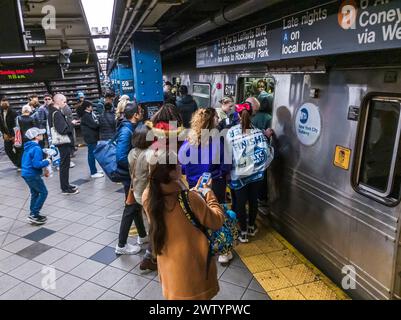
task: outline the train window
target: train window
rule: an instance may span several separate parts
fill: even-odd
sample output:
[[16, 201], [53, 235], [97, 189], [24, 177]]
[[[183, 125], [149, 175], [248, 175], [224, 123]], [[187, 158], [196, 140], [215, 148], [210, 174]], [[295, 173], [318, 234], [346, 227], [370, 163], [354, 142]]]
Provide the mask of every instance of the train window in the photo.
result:
[[238, 79], [238, 102], [244, 102], [248, 97], [253, 97], [257, 98], [261, 105], [261, 110], [264, 110], [271, 115], [272, 115], [273, 102], [274, 96], [275, 83], [273, 78], [244, 77]]
[[396, 98], [372, 96], [365, 104], [362, 110], [359, 134], [359, 163], [357, 174], [357, 186], [360, 190], [377, 198], [388, 204], [395, 203], [399, 200], [400, 196], [401, 168], [401, 150], [400, 146], [401, 118], [401, 98]]
[[194, 83], [193, 86], [193, 91], [192, 95], [198, 106], [198, 107], [205, 108], [210, 107], [211, 103], [211, 87], [210, 83]]

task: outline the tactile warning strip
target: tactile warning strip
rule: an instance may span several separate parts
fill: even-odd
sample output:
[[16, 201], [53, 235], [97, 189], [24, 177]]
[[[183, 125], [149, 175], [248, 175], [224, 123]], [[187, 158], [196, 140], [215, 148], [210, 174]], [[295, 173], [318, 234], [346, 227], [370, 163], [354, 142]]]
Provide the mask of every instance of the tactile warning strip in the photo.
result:
[[246, 244], [239, 244], [235, 249], [243, 262], [253, 274], [255, 278], [273, 300], [346, 300], [350, 299], [347, 295], [301, 254], [279, 234], [271, 228], [263, 225], [259, 225], [259, 232], [255, 238], [250, 238], [250, 242]]

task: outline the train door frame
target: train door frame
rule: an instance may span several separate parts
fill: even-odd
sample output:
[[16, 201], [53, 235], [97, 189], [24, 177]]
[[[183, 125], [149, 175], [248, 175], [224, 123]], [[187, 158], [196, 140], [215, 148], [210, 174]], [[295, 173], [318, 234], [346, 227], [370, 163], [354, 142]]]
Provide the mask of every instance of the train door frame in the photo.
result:
[[[381, 205], [394, 208], [399, 206], [401, 202], [401, 184], [398, 180], [398, 199], [388, 198], [396, 189], [396, 171], [399, 171], [401, 166], [400, 160], [401, 154], [401, 93], [373, 92], [366, 94], [361, 104], [356, 137], [355, 150], [352, 167], [351, 176], [351, 184], [354, 190], [358, 193], [377, 202]], [[372, 101], [397, 102], [399, 105], [399, 113], [395, 141], [392, 153], [392, 161], [388, 178], [386, 192], [379, 192], [368, 186], [361, 186], [360, 181], [360, 173], [363, 154], [365, 147], [368, 118]], [[400, 227], [398, 227], [397, 236], [395, 243], [395, 256], [392, 274], [392, 283], [390, 291], [393, 298], [401, 299], [401, 240]], [[401, 218], [400, 209], [395, 211], [399, 215], [395, 217], [397, 220]], [[389, 187], [391, 183], [391, 193], [389, 193]]]
[[[273, 98], [271, 106], [271, 112], [272, 122], [274, 118], [274, 104], [276, 96], [276, 88], [277, 82], [276, 78], [272, 75], [268, 75], [264, 74], [262, 75], [252, 74], [249, 74], [245, 75], [240, 75], [237, 77], [236, 84], [236, 103], [241, 103], [245, 101], [248, 97], [245, 97], [244, 83], [240, 82], [246, 79], [253, 79], [252, 82], [262, 80], [267, 84], [268, 79], [269, 80], [273, 80], [272, 81], [274, 85]], [[257, 96], [250, 95], [251, 98], [251, 96], [257, 98]]]

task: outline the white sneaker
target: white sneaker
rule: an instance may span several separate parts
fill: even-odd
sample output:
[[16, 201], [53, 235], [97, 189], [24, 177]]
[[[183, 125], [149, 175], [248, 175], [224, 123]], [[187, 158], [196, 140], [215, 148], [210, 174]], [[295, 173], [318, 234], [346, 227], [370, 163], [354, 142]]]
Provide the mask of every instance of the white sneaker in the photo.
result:
[[95, 178], [93, 179], [99, 178], [103, 178], [104, 176], [104, 174], [102, 173], [97, 172], [96, 174], [92, 175], [91, 174], [91, 178]]
[[101, 170], [97, 170], [97, 173], [103, 174], [105, 173]]
[[241, 233], [238, 238], [238, 240], [242, 243], [248, 243], [249, 241], [248, 236], [248, 232], [245, 232], [241, 231]]
[[70, 168], [73, 168], [77, 165], [75, 163], [71, 161], [70, 164]]
[[147, 236], [143, 238], [142, 238], [138, 236], [137, 240], [137, 244], [140, 245], [142, 245], [149, 242], [149, 236]]
[[139, 245], [135, 245], [127, 244], [122, 248], [119, 247], [117, 243], [115, 250], [115, 253], [118, 255], [133, 255], [138, 253], [141, 251], [141, 247]]
[[220, 255], [218, 258], [218, 262], [222, 264], [226, 264], [230, 262], [229, 261], [233, 259], [233, 256], [231, 252], [228, 252], [230, 253], [224, 255]]

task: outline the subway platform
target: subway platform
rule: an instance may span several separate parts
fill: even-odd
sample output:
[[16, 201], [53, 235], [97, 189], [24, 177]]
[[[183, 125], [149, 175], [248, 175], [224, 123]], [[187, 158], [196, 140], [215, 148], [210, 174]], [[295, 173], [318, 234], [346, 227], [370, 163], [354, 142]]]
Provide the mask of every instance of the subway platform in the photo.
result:
[[[155, 300], [163, 299], [160, 283], [156, 272], [144, 273], [138, 268], [144, 249], [139, 255], [127, 256], [115, 256], [114, 249], [117, 240], [124, 196], [122, 186], [111, 182], [106, 178], [91, 180], [86, 160], [86, 148], [80, 148], [74, 161], [77, 166], [70, 171], [70, 182], [79, 186], [80, 194], [73, 196], [61, 196], [58, 176], [46, 179], [49, 195], [42, 213], [48, 217], [48, 222], [42, 226], [34, 226], [29, 224], [26, 219], [29, 212], [29, 191], [19, 174], [8, 160], [4, 152], [0, 153], [0, 300], [49, 300], [53, 299], [92, 300], [142, 299]], [[233, 261], [226, 267], [218, 265], [220, 293], [214, 298], [220, 300], [329, 300], [347, 299], [349, 298], [283, 238], [262, 221], [259, 221], [260, 231], [251, 243], [237, 246]], [[129, 243], [136, 243], [135, 228], [130, 234]]]

